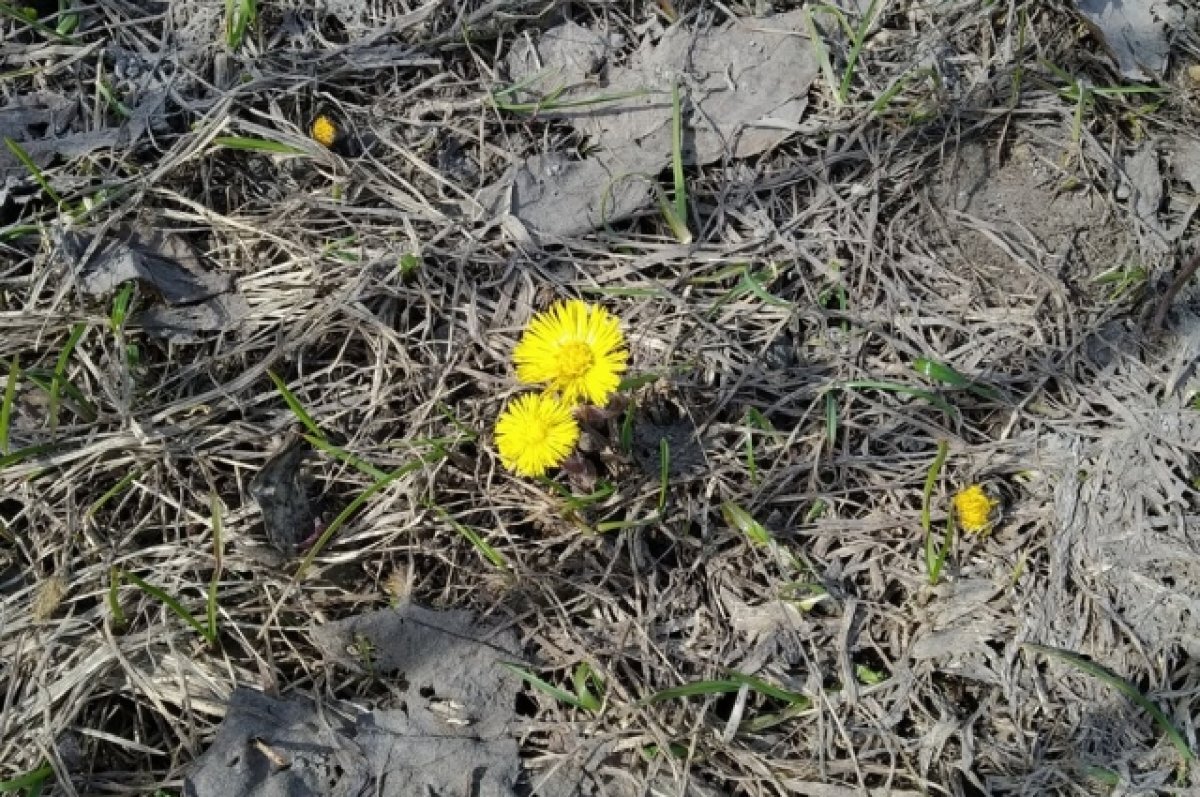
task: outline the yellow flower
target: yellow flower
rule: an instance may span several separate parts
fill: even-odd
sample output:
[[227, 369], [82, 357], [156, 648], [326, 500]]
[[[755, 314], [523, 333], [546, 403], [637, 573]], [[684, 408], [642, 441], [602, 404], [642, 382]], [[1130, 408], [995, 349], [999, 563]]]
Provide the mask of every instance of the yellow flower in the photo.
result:
[[625, 371], [628, 354], [618, 320], [601, 307], [589, 305], [578, 299], [558, 303], [532, 320], [514, 351], [518, 379], [526, 383], [547, 385], [549, 390], [560, 394], [566, 403], [573, 404], [584, 400], [603, 407], [620, 383], [620, 375]]
[[993, 513], [999, 502], [989, 496], [985, 490], [979, 484], [973, 484], [959, 491], [953, 498], [953, 504], [957, 515], [959, 527], [969, 533], [980, 533], [988, 531], [992, 524]]
[[327, 148], [332, 147], [338, 137], [339, 133], [336, 123], [329, 117], [323, 114], [315, 117], [311, 124], [310, 133], [311, 137], [316, 141]]
[[571, 407], [552, 394], [525, 394], [513, 400], [501, 415], [496, 424], [495, 437], [501, 460], [505, 467], [523, 476], [535, 477], [543, 475], [549, 468], [559, 465], [572, 451], [580, 435], [580, 429], [573, 415]]

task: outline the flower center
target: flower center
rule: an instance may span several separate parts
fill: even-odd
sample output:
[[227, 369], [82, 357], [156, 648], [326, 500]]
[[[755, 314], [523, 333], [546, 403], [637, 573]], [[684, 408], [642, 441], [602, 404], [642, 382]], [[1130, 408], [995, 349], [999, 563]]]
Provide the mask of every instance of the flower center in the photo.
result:
[[591, 347], [584, 343], [576, 341], [565, 344], [560, 350], [558, 357], [558, 366], [561, 376], [566, 379], [576, 379], [584, 375], [594, 364], [594, 359]]

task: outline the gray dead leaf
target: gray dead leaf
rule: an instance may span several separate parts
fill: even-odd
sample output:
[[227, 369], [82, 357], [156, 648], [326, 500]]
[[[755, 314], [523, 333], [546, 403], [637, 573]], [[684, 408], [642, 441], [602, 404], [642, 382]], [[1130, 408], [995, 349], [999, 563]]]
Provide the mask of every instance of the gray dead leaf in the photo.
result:
[[[70, 158], [86, 155], [101, 149], [127, 149], [144, 135], [151, 117], [157, 112], [167, 95], [165, 90], [148, 95], [139, 105], [131, 109], [131, 118], [120, 126], [88, 130], [74, 129], [80, 126], [77, 101], [51, 92], [41, 92], [15, 97], [0, 108], [0, 138], [11, 138], [39, 168], [47, 168], [55, 157]], [[13, 185], [30, 177], [28, 169], [8, 147], [0, 147], [0, 203], [4, 202]], [[56, 175], [50, 174], [46, 178], [54, 185]]]
[[216, 739], [185, 779], [184, 794], [188, 797], [297, 797], [377, 795], [384, 797], [427, 797], [432, 794], [507, 797], [514, 796], [520, 772], [519, 747], [509, 731], [520, 681], [498, 663], [514, 657], [515, 637], [511, 632], [494, 633], [478, 625], [468, 612], [435, 612], [410, 605], [398, 609], [379, 611], [312, 629], [314, 639], [332, 660], [381, 675], [399, 676], [390, 683], [406, 692], [396, 710], [363, 711], [336, 704], [319, 704], [306, 698], [279, 700], [243, 688], [234, 692]]
[[75, 275], [80, 289], [91, 297], [107, 296], [128, 280], [138, 280], [154, 288], [166, 304], [151, 307], [134, 316], [133, 323], [157, 336], [179, 341], [197, 340], [202, 332], [234, 330], [239, 326], [249, 309], [243, 298], [235, 292], [232, 277], [215, 273], [205, 268], [196, 252], [181, 237], [159, 230], [138, 227], [120, 229], [88, 251], [95, 239], [94, 235], [66, 230], [59, 236], [58, 253]]
[[[536, 84], [540, 91], [546, 92], [578, 86], [599, 73], [603, 68], [610, 48], [608, 38], [570, 20], [543, 32], [536, 45], [528, 38], [522, 39], [511, 49], [507, 62], [510, 74], [517, 83], [532, 76], [538, 75]], [[521, 97], [534, 100], [534, 95], [523, 92]]]
[[809, 621], [803, 612], [791, 602], [776, 600], [757, 605], [753, 605], [743, 600], [729, 590], [721, 589], [721, 602], [727, 611], [730, 625], [739, 632], [747, 634], [752, 639], [764, 634], [786, 633], [791, 634], [808, 626]]
[[1167, 66], [1170, 49], [1168, 38], [1168, 31], [1182, 23], [1182, 15], [1171, 7], [1168, 0], [1076, 0], [1077, 7], [1114, 59], [1124, 77], [1140, 81], [1149, 81], [1161, 78]]
[[1159, 211], [1164, 193], [1162, 177], [1158, 163], [1158, 147], [1155, 141], [1146, 141], [1125, 163], [1126, 188], [1134, 215], [1149, 229], [1158, 234], [1143, 242], [1143, 246], [1149, 246], [1161, 253], [1165, 251], [1168, 236], [1167, 231], [1159, 219]]
[[1175, 139], [1172, 154], [1172, 164], [1175, 175], [1189, 186], [1193, 192], [1200, 194], [1200, 138], [1181, 136]]
[[518, 659], [515, 636], [510, 632], [495, 632], [480, 625], [468, 611], [433, 611], [409, 604], [396, 609], [381, 610], [312, 629], [313, 640], [330, 660], [382, 674], [399, 674], [407, 686], [407, 712], [402, 722], [392, 717], [389, 726], [410, 735], [418, 733], [494, 739], [507, 733], [520, 680], [499, 663]]
[[566, 120], [595, 145], [589, 157], [575, 163], [542, 155], [513, 166], [501, 180], [480, 192], [479, 203], [487, 212], [517, 219], [531, 236], [566, 237], [625, 218], [650, 203], [654, 194], [647, 182], [671, 161], [672, 83], [679, 82], [683, 106], [685, 135], [683, 158], [688, 164], [704, 164], [726, 157], [749, 157], [776, 146], [795, 131], [806, 104], [805, 94], [819, 71], [807, 39], [803, 35], [802, 13], [796, 12], [764, 18], [740, 20], [721, 27], [699, 31], [677, 26], [668, 30], [656, 44], [647, 41], [624, 67], [609, 68], [603, 85], [591, 76], [603, 69], [606, 41], [599, 35], [570, 23], [547, 31], [533, 52], [527, 44], [516, 48], [509, 62], [512, 81], [525, 87], [521, 100], [556, 95], [560, 103], [599, 97], [638, 94], [597, 104], [539, 111], [542, 115]]
[[250, 494], [262, 511], [267, 537], [273, 547], [289, 556], [295, 555], [300, 544], [314, 532], [314, 524], [317, 516], [304, 483], [301, 467], [309, 450], [308, 443], [296, 435], [283, 445], [264, 465], [249, 486]]
[[973, 627], [957, 627], [928, 633], [916, 640], [909, 650], [910, 657], [915, 661], [934, 659], [959, 657], [979, 652], [990, 637], [981, 633], [981, 629]]

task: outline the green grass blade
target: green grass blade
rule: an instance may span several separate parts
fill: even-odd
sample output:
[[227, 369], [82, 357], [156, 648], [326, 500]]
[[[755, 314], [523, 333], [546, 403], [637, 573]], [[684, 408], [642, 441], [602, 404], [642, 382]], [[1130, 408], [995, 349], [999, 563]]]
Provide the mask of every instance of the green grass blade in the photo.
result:
[[597, 523], [595, 527], [597, 532], [604, 533], [645, 526], [659, 521], [662, 518], [656, 513], [644, 518], [631, 520], [613, 521], [606, 521]]
[[59, 20], [55, 30], [61, 36], [67, 37], [77, 29], [79, 22], [79, 14], [74, 12], [71, 0], [60, 0], [59, 7]]
[[623, 417], [619, 433], [619, 444], [621, 452], [628, 455], [632, 450], [636, 405], [636, 401], [630, 400]]
[[[935, 551], [931, 522], [931, 499], [936, 483], [948, 454], [948, 443], [942, 439], [938, 444], [937, 453], [927, 473], [923, 491], [921, 521], [924, 532], [924, 553], [929, 583], [934, 586], [938, 583], [940, 572], [948, 554], [951, 540], [946, 539], [940, 550]], [[953, 529], [950, 524], [947, 529]], [[953, 532], [948, 530], [948, 535]]]
[[160, 588], [149, 583], [135, 574], [128, 572], [122, 572], [121, 578], [133, 583], [145, 592], [159, 600], [181, 619], [189, 625], [207, 641], [211, 647], [216, 645], [216, 635], [210, 633], [209, 629], [192, 615], [180, 602]]
[[387, 473], [333, 444], [324, 438], [306, 433], [303, 438], [312, 445], [337, 459], [375, 479], [382, 479], [387, 477]]
[[10, 366], [6, 382], [2, 403], [0, 403], [0, 455], [6, 455], [10, 453], [9, 440], [12, 410], [15, 399], [16, 386], [20, 371], [17, 357], [14, 355], [10, 362]]
[[496, 91], [491, 94], [491, 101], [497, 110], [519, 113], [535, 114], [546, 111], [567, 110], [594, 106], [649, 95], [651, 91], [644, 89], [638, 89], [595, 95], [576, 99], [558, 100], [564, 90], [560, 88], [550, 92], [546, 96], [532, 102], [512, 102], [501, 99], [504, 95], [514, 93], [519, 87], [516, 86]]
[[130, 280], [122, 287], [113, 300], [109, 315], [110, 329], [115, 333], [123, 329], [128, 316], [133, 295], [136, 285], [136, 281]]
[[1110, 670], [1071, 651], [1033, 643], [1022, 643], [1021, 647], [1052, 657], [1057, 658], [1094, 677], [1117, 691], [1150, 715], [1179, 752], [1185, 769], [1195, 764], [1197, 758], [1183, 735], [1167, 716], [1132, 684]]
[[872, 0], [871, 4], [860, 20], [858, 28], [853, 32], [851, 48], [847, 58], [847, 65], [838, 89], [839, 96], [842, 102], [847, 100], [856, 65], [865, 41], [866, 35], [871, 25], [874, 20], [879, 0]]
[[121, 571], [114, 566], [110, 571], [110, 582], [107, 597], [114, 630], [120, 633], [126, 626], [126, 618], [120, 604], [119, 591], [121, 584]]
[[[674, 209], [676, 218], [680, 220], [686, 230], [688, 213], [687, 188], [685, 179], [682, 148], [683, 142], [682, 102], [680, 94], [678, 82], [673, 82], [672, 87], [672, 163], [674, 198]], [[683, 244], [691, 243], [691, 236], [689, 231], [686, 236], [687, 240], [680, 239]]]
[[61, 208], [63, 200], [52, 187], [41, 170], [20, 145], [13, 139], [5, 137], [5, 145], [9, 150], [23, 165], [49, 198], [54, 202], [55, 206]]
[[733, 501], [725, 501], [721, 506], [721, 512], [728, 525], [744, 534], [751, 543], [758, 546], [768, 546], [772, 540], [770, 533], [748, 512]]
[[57, 359], [50, 387], [49, 407], [50, 425], [52, 432], [57, 428], [60, 391], [65, 380], [65, 373], [71, 354], [87, 329], [87, 325], [81, 322], [73, 326], [68, 339]]
[[111, 500], [130, 486], [141, 474], [140, 470], [134, 469], [127, 474], [93, 503], [85, 513], [85, 517], [92, 517]]
[[249, 26], [257, 22], [257, 0], [225, 0], [225, 12], [226, 40], [230, 49], [236, 50], [243, 43]]
[[934, 381], [954, 387], [967, 390], [986, 399], [999, 400], [1000, 396], [996, 391], [965, 376], [947, 364], [927, 358], [920, 357], [913, 360], [912, 367], [916, 372]]
[[[767, 268], [756, 272], [744, 271], [741, 282], [741, 286], [744, 290], [770, 305], [788, 308], [794, 308], [794, 303], [775, 296], [767, 290], [764, 280], [764, 272], [773, 272], [774, 268]], [[768, 273], [770, 280], [774, 280], [778, 273]]]
[[223, 526], [221, 504], [217, 495], [213, 493], [210, 498], [211, 529], [212, 527], [215, 567], [209, 585], [207, 600], [207, 625], [210, 637], [213, 641], [218, 638], [217, 625], [217, 591], [223, 568]]
[[826, 431], [826, 435], [831, 451], [836, 443], [839, 424], [838, 408], [837, 401], [831, 392], [826, 394], [825, 399]]
[[669, 484], [670, 460], [670, 449], [668, 440], [665, 437], [660, 439], [659, 447], [660, 459], [660, 483], [657, 510], [661, 516], [666, 506]]
[[[813, 20], [813, 12], [819, 10], [827, 10], [826, 6], [814, 8], [805, 8], [803, 18], [807, 34], [826, 83], [830, 88], [838, 105], [843, 103], [836, 87], [840, 86], [840, 82], [836, 78], [827, 48]], [[835, 9], [835, 13], [841, 13]]]
[[[307, 571], [319, 553], [338, 530], [374, 495], [396, 480], [415, 471], [428, 464], [429, 460], [422, 458], [404, 465], [379, 479], [357, 496], [337, 515], [312, 546], [297, 570], [293, 580], [298, 582]], [[438, 459], [444, 458], [446, 453], [443, 449], [437, 449], [432, 455]]]
[[55, 450], [61, 447], [61, 444], [48, 443], [29, 446], [4, 455], [0, 457], [0, 469], [5, 468], [18, 463], [30, 457], [34, 457], [43, 453]]
[[949, 415], [954, 415], [956, 411], [949, 403], [931, 391], [911, 387], [901, 384], [877, 380], [852, 380], [846, 382], [836, 383], [831, 387], [846, 390], [859, 389], [871, 389], [900, 394], [922, 399], [941, 410]]
[[434, 505], [432, 507], [439, 516], [473, 545], [483, 558], [497, 568], [506, 568], [508, 564], [506, 558], [487, 542], [478, 532], [455, 519], [442, 507]]
[[500, 665], [512, 672], [535, 688], [549, 695], [560, 702], [582, 709], [586, 709], [581, 700], [575, 695], [551, 684], [519, 665], [507, 662], [501, 662]]
[[680, 698], [737, 692], [744, 685], [755, 691], [772, 698], [806, 710], [811, 707], [811, 700], [806, 695], [779, 688], [761, 679], [732, 670], [726, 679], [701, 681], [659, 691], [639, 701], [637, 705], [645, 705], [651, 703]]
[[794, 692], [777, 687], [759, 678], [735, 671], [730, 671], [729, 676], [730, 680], [736, 683], [743, 684], [760, 693], [781, 701], [806, 708], [811, 707], [811, 700], [806, 696], [800, 693]]
[[12, 779], [0, 782], [0, 793], [6, 793], [17, 792], [29, 788], [40, 788], [44, 782], [53, 776], [53, 768], [48, 764], [43, 764], [41, 767]]
[[325, 440], [326, 436], [315, 421], [292, 392], [287, 387], [286, 383], [272, 371], [268, 370], [268, 375], [292, 412], [311, 434], [316, 437]]
[[639, 389], [647, 385], [655, 383], [661, 378], [661, 374], [653, 373], [628, 376], [621, 380], [617, 389], [618, 392], [627, 392]]
[[573, 675], [573, 684], [576, 696], [584, 708], [595, 713], [601, 710], [603, 703], [597, 693], [602, 693], [604, 688], [603, 681], [587, 662], [580, 662], [575, 669]]
[[658, 691], [649, 696], [638, 701], [637, 705], [641, 706], [664, 701], [690, 697], [729, 693], [738, 691], [742, 685], [739, 681], [731, 680], [709, 680], [691, 683]]
[[230, 149], [245, 151], [251, 151], [290, 155], [304, 155], [308, 153], [304, 150], [287, 144], [266, 139], [233, 136], [231, 137], [226, 136], [213, 138], [213, 144]]
[[0, 16], [6, 16], [19, 22], [28, 25], [33, 29], [60, 42], [75, 45], [79, 44], [78, 40], [44, 24], [37, 17], [36, 9], [32, 15], [24, 13], [21, 6], [15, 7], [6, 2], [0, 2]]

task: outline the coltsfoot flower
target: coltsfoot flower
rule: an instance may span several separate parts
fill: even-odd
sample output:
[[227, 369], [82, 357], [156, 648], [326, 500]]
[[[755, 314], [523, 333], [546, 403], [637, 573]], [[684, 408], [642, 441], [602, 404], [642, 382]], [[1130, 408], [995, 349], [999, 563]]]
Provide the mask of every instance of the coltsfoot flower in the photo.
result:
[[505, 467], [523, 476], [536, 477], [544, 475], [548, 469], [559, 465], [570, 455], [580, 436], [580, 429], [573, 415], [572, 407], [553, 394], [546, 393], [536, 394], [521, 395], [511, 401], [496, 423], [495, 438], [501, 461]]
[[967, 533], [985, 533], [990, 530], [994, 520], [999, 501], [989, 496], [982, 486], [978, 484], [973, 484], [959, 491], [953, 498], [953, 504], [959, 527]]
[[339, 137], [339, 130], [335, 121], [328, 116], [322, 114], [315, 117], [312, 122], [310, 129], [310, 134], [313, 139], [322, 145], [327, 148], [332, 148]]
[[620, 379], [627, 366], [628, 352], [618, 319], [603, 308], [577, 300], [556, 303], [549, 310], [534, 317], [515, 349], [513, 354], [519, 380], [529, 384], [545, 384], [549, 391], [559, 394], [565, 403], [574, 404], [583, 401], [603, 407], [620, 384]]

